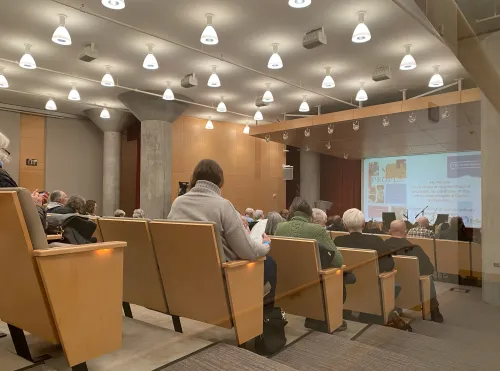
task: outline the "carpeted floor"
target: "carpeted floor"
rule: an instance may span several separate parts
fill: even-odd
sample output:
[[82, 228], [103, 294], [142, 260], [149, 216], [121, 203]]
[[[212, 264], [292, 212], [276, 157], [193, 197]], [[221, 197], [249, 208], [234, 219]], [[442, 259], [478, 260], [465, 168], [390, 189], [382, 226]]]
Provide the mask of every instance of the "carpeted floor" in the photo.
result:
[[402, 370], [411, 371], [422, 371], [431, 369], [432, 365], [417, 361], [399, 354], [382, 350], [353, 341], [343, 339], [333, 335], [313, 332], [276, 355], [272, 359], [301, 371], [325, 371], [329, 370], [342, 371], [398, 371]]
[[55, 371], [57, 371], [43, 364], [41, 365], [34, 365], [16, 370], [17, 371]]
[[262, 357], [249, 351], [223, 343], [219, 343], [208, 347], [199, 352], [160, 368], [154, 371], [244, 371], [248, 370], [265, 371], [295, 371], [294, 369], [264, 357]]

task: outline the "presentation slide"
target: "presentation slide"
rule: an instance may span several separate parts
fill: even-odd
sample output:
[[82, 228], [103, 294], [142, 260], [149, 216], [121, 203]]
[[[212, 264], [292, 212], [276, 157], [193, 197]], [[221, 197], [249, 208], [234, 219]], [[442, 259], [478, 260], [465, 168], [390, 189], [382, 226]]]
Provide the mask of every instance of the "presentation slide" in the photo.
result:
[[462, 216], [466, 227], [481, 228], [481, 152], [461, 152], [410, 156], [364, 159], [363, 164], [364, 172], [363, 207], [366, 219], [381, 221], [383, 212], [395, 212], [397, 219], [407, 219], [403, 216], [408, 214], [408, 219], [413, 223], [416, 219], [416, 215], [423, 209], [427, 207], [424, 214], [433, 224], [438, 214], [449, 214], [449, 217], [456, 216]]

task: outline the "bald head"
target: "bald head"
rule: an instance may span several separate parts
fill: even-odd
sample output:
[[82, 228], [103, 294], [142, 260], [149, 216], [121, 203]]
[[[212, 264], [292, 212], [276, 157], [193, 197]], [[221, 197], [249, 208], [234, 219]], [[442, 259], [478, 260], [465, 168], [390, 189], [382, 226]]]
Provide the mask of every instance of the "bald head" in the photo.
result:
[[397, 238], [405, 238], [406, 234], [406, 225], [404, 221], [400, 220], [395, 220], [391, 222], [390, 227], [390, 231], [389, 231], [391, 236]]
[[418, 219], [417, 222], [419, 225], [420, 226], [424, 228], [428, 228], [429, 226], [429, 219], [427, 217], [423, 216]]

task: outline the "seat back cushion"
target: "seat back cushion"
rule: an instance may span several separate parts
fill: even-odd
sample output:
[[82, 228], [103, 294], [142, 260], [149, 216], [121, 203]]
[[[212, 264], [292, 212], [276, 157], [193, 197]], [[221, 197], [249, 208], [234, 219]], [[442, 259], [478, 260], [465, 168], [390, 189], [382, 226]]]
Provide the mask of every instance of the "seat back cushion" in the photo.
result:
[[434, 239], [426, 238], [408, 238], [408, 241], [413, 244], [418, 245], [420, 246], [429, 258], [434, 267], [436, 266], [435, 262], [434, 245]]
[[123, 241], [127, 242], [127, 246], [124, 250], [124, 274], [123, 301], [134, 304], [165, 313], [169, 313], [160, 274], [155, 250], [152, 241], [149, 229], [149, 221], [145, 219], [119, 218], [101, 218], [97, 220], [104, 241]]
[[437, 268], [440, 273], [444, 273], [456, 275], [467, 276], [470, 274], [470, 259], [469, 242], [445, 240], [436, 240], [436, 248]]
[[345, 235], [349, 234], [349, 232], [337, 231], [331, 231], [329, 232], [332, 239], [333, 240], [335, 240], [336, 237]]
[[410, 309], [421, 304], [420, 281], [419, 261], [417, 257], [405, 256], [394, 256], [395, 268], [397, 270], [396, 279], [396, 283], [400, 285], [402, 289], [396, 301], [396, 306], [405, 309]]
[[232, 324], [227, 295], [216, 236], [214, 224], [209, 222], [179, 222], [154, 220], [150, 224], [150, 230], [157, 257], [170, 314], [224, 327], [231, 328]]
[[481, 244], [475, 243], [471, 243], [471, 254], [472, 262], [471, 260], [472, 271], [471, 275], [477, 278], [482, 279], [482, 274], [483, 270], [482, 265], [482, 248]]
[[2, 188], [0, 192], [0, 286], [0, 316], [1, 320], [24, 330], [54, 344], [59, 343], [57, 332], [45, 291], [35, 259], [32, 255], [34, 241], [37, 241], [39, 248], [44, 246], [48, 247], [45, 235], [34, 204], [29, 193], [23, 189], [10, 189]]
[[344, 309], [373, 314], [382, 315], [380, 286], [379, 281], [378, 258], [375, 250], [371, 250], [348, 248], [341, 248], [340, 246], [339, 250], [342, 254], [346, 271], [352, 271], [356, 276], [356, 283], [351, 285], [346, 285], [347, 293], [347, 298], [344, 304]]

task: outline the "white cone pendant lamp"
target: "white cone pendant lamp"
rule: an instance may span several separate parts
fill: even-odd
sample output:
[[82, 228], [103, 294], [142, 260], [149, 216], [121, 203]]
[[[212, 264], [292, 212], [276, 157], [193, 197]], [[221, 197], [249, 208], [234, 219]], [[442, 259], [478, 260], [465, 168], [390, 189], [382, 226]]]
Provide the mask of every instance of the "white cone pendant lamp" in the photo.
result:
[[411, 44], [407, 44], [409, 45], [405, 45], [406, 50], [406, 54], [403, 58], [400, 65], [400, 70], [412, 70], [416, 68], [417, 66], [416, 62], [414, 58], [411, 54]]
[[163, 99], [166, 100], [170, 101], [175, 99], [174, 93], [173, 92], [171, 88], [171, 82], [169, 81], [166, 82], [167, 86], [167, 87], [163, 95]]
[[293, 8], [304, 8], [310, 5], [311, 4], [311, 0], [289, 0], [289, 6]]
[[220, 102], [219, 103], [217, 107], [217, 112], [221, 112], [222, 113], [227, 112], [227, 108], [224, 102], [224, 96], [221, 96]]
[[107, 119], [111, 118], [110, 117], [110, 114], [107, 108], [103, 108], [102, 112], [101, 110], [100, 118]]
[[207, 122], [205, 126], [205, 129], [212, 130], [214, 129], [214, 126], [211, 120], [211, 118], [209, 115], [209, 120]]
[[442, 77], [440, 74], [439, 70], [440, 66], [439, 65], [435, 65], [437, 66], [434, 66], [434, 73], [429, 82], [429, 87], [434, 88], [440, 87], [444, 85], [444, 82]]
[[8, 88], [9, 86], [8, 82], [4, 74], [4, 67], [0, 67], [0, 88]]
[[212, 66], [212, 73], [207, 83], [209, 87], [220, 87], [221, 85], [221, 83], [216, 71], [217, 66], [213, 65], [215, 66]]
[[109, 87], [114, 87], [115, 85], [114, 79], [111, 74], [111, 66], [107, 65], [109, 66], [106, 66], [106, 72], [102, 79], [101, 84], [102, 86]]
[[266, 90], [262, 98], [262, 100], [263, 102], [270, 103], [274, 101], [274, 98], [270, 90], [270, 83], [266, 83]]
[[303, 97], [303, 100], [299, 108], [299, 111], [302, 112], [309, 112], [310, 109], [308, 104], [307, 101], [307, 97], [305, 94]]
[[202, 33], [200, 41], [204, 44], [207, 45], [214, 45], [218, 44], [218, 37], [216, 32], [212, 24], [213, 14], [207, 13], [209, 14], [206, 14], [207, 21], [207, 25]]
[[120, 10], [125, 8], [125, 0], [103, 0], [101, 1], [104, 6], [110, 9], [116, 10]]
[[325, 72], [326, 74], [324, 80], [323, 78], [322, 87], [323, 88], [327, 89], [335, 87], [335, 83], [331, 75], [331, 67], [325, 67]]
[[243, 131], [243, 134], [248, 134], [250, 133], [250, 129], [248, 125], [247, 123]]
[[31, 54], [31, 45], [29, 44], [25, 44], [25, 54], [24, 54], [19, 62], [20, 67], [27, 69], [36, 69], [36, 64], [34, 59]]
[[357, 43], [361, 43], [368, 42], [371, 38], [371, 34], [368, 28], [364, 22], [365, 20], [365, 16], [366, 12], [362, 11], [361, 11], [359, 12], [358, 13], [358, 24], [355, 29], [352, 36], [352, 42]]
[[260, 108], [258, 108], [254, 116], [254, 120], [257, 121], [261, 121], [263, 120], [263, 116], [260, 110]]
[[143, 63], [143, 67], [146, 69], [153, 70], [160, 68], [159, 67], [158, 63], [153, 53], [154, 45], [155, 44], [147, 44], [148, 48], [148, 53]]
[[72, 88], [68, 96], [68, 99], [74, 101], [78, 101], [81, 99], [79, 94], [76, 88], [76, 84], [74, 83], [72, 83]]
[[59, 17], [59, 21], [60, 19], [59, 25], [53, 34], [52, 39], [53, 42], [60, 45], [71, 45], [72, 43], [71, 37], [65, 25], [67, 15], [60, 14]]
[[269, 60], [268, 64], [268, 68], [271, 69], [279, 69], [283, 68], [283, 63], [281, 58], [278, 53], [278, 48], [279, 44], [275, 43], [273, 45], [272, 43], [273, 49], [273, 53]]
[[364, 82], [361, 82], [360, 84], [360, 88], [356, 96], [355, 100], [359, 102], [367, 101], [368, 99], [367, 93], [366, 92], [364, 88]]
[[54, 111], [58, 109], [57, 108], [55, 101], [53, 99], [49, 99], [46, 104], [45, 109], [48, 110]]

